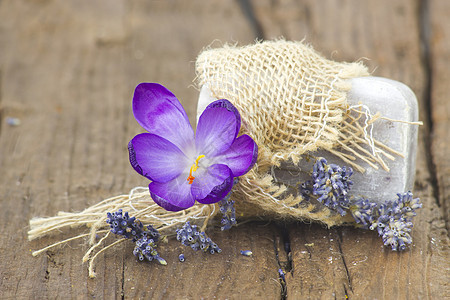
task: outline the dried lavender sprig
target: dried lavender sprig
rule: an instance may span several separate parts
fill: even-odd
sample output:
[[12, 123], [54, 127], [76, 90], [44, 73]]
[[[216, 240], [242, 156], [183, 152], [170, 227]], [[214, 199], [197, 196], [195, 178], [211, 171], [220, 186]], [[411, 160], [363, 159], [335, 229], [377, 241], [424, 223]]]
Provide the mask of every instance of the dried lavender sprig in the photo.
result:
[[409, 191], [405, 193], [397, 193], [398, 199], [394, 201], [393, 206], [393, 210], [395, 215], [408, 219], [409, 219], [415, 216], [416, 214], [415, 210], [420, 208], [422, 207], [422, 203], [420, 203], [420, 199], [418, 198], [413, 199], [413, 194]]
[[412, 244], [412, 239], [410, 235], [411, 230], [413, 226], [412, 222], [408, 222], [407, 220], [403, 218], [399, 219], [389, 218], [388, 222], [382, 223], [380, 221], [377, 227], [379, 234], [382, 238], [385, 246], [391, 246], [393, 251], [401, 251], [406, 250], [406, 245]]
[[[222, 214], [221, 225], [221, 229], [222, 231], [231, 229], [232, 226], [236, 226], [237, 224], [236, 215], [234, 205], [235, 202], [232, 200], [230, 200], [233, 190], [231, 190], [225, 197], [225, 198], [218, 202], [220, 210]], [[233, 181], [233, 186], [238, 183], [239, 179], [236, 176]]]
[[232, 200], [230, 200], [231, 195], [231, 191], [225, 198], [220, 201], [219, 202], [220, 212], [221, 212], [223, 216], [221, 220], [221, 225], [222, 223], [221, 229], [222, 231], [227, 230], [228, 230], [233, 226], [237, 224], [235, 211], [234, 204], [235, 202]]
[[393, 251], [402, 251], [406, 249], [406, 246], [412, 243], [412, 239], [410, 233], [413, 226], [411, 220], [416, 214], [415, 210], [422, 207], [419, 197], [413, 200], [412, 193], [408, 191], [409, 192], [397, 194], [398, 199], [384, 203], [377, 207], [377, 204], [366, 199], [361, 199], [357, 200], [350, 206], [350, 210], [357, 223], [361, 224], [366, 228], [372, 230], [376, 229], [378, 233], [382, 238], [385, 246], [390, 246]]
[[146, 260], [151, 261], [155, 260], [163, 265], [167, 265], [167, 262], [162, 258], [161, 258], [156, 250], [157, 244], [160, 238], [160, 232], [151, 225], [144, 227], [140, 221], [134, 217], [129, 217], [128, 212], [123, 213], [122, 209], [120, 209], [112, 214], [108, 212], [106, 222], [110, 224], [111, 232], [129, 239], [136, 243], [133, 253], [140, 261]]
[[122, 209], [120, 209], [113, 213], [108, 212], [106, 222], [110, 224], [111, 232], [115, 234], [120, 235], [126, 238], [132, 239], [133, 242], [135, 242], [144, 236], [148, 236], [156, 242], [160, 239], [160, 233], [151, 225], [144, 227], [142, 223], [134, 217], [129, 217], [128, 212], [123, 213]]
[[[350, 187], [353, 183], [349, 179], [353, 173], [352, 168], [341, 167], [334, 164], [328, 164], [325, 158], [318, 158], [313, 167], [312, 177], [314, 182], [313, 189], [313, 195], [318, 196], [317, 200], [326, 206], [344, 215], [348, 209], [355, 220], [361, 227], [372, 230], [376, 229], [383, 240], [384, 245], [389, 246], [395, 251], [400, 251], [405, 250], [407, 245], [413, 243], [410, 234], [413, 225], [411, 221], [416, 214], [416, 210], [422, 207], [419, 198], [413, 198], [412, 192], [401, 193], [397, 193], [398, 199], [377, 206], [377, 203], [363, 198], [357, 198], [351, 201], [348, 195]], [[307, 189], [308, 185], [308, 181], [299, 186], [299, 190], [307, 201], [309, 199]]]
[[376, 210], [377, 203], [376, 203], [364, 198], [359, 198], [352, 203], [349, 208], [350, 212], [357, 223], [362, 227], [366, 229], [369, 229], [369, 227], [374, 221], [375, 214], [374, 213], [375, 208]]
[[141, 261], [145, 260], [151, 261], [155, 260], [159, 262], [159, 263], [163, 265], [167, 265], [167, 262], [162, 258], [161, 258], [156, 250], [157, 245], [155, 241], [147, 236], [143, 236], [143, 237], [136, 241], [136, 245], [133, 251], [133, 254]]
[[191, 225], [189, 221], [187, 221], [182, 228], [176, 230], [177, 236], [177, 240], [180, 241], [183, 245], [191, 247], [192, 249], [196, 251], [200, 249], [205, 252], [209, 252], [210, 254], [219, 253], [222, 251], [217, 244], [212, 241], [204, 232], [199, 232], [197, 225]]
[[110, 226], [110, 231], [115, 234], [120, 235], [126, 238], [130, 238], [135, 241], [141, 238], [142, 232], [141, 226], [140, 222], [136, 222], [136, 217], [129, 217], [128, 212], [123, 213], [122, 209], [120, 209], [113, 213], [108, 212], [106, 221]]
[[322, 157], [317, 159], [313, 167], [312, 178], [314, 183], [313, 188], [313, 194], [319, 197], [316, 199], [331, 209], [335, 210], [343, 216], [349, 207], [349, 201], [348, 194], [350, 187], [353, 183], [350, 179], [353, 173], [352, 168], [343, 167], [333, 164], [329, 164], [325, 158]]

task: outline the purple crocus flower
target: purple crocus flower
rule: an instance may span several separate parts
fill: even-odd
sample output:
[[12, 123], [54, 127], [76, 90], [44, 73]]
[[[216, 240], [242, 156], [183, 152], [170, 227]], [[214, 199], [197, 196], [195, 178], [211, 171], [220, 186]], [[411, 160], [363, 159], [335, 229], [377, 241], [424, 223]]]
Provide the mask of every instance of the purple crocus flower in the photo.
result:
[[196, 201], [203, 204], [215, 203], [223, 199], [230, 191], [233, 185], [233, 179], [246, 173], [251, 169], [257, 158], [258, 147], [251, 137], [244, 135], [237, 137], [241, 123], [239, 111], [228, 101], [224, 99], [213, 102], [205, 109], [199, 119], [195, 135], [184, 109], [174, 94], [160, 84], [154, 83], [141, 83], [136, 87], [133, 99], [133, 112], [137, 122], [149, 133], [141, 133], [134, 137], [128, 144], [131, 165], [139, 173], [152, 181], [149, 185], [150, 194], [157, 204], [169, 211], [179, 211], [193, 206]]

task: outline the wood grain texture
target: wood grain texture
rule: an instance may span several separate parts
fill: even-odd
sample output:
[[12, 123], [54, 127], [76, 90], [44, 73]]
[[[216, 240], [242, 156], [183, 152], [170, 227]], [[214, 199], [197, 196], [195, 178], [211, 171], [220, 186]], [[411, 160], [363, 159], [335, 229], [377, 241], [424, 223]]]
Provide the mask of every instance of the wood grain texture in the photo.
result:
[[[334, 1], [290, 0], [268, 1], [148, 1], [102, 0], [98, 1], [0, 0], [0, 202], [2, 206], [0, 213], [0, 299], [89, 298], [144, 298], [165, 299], [170, 298], [269, 299], [286, 298], [295, 299], [342, 298], [369, 299], [423, 298], [442, 299], [448, 296], [449, 241], [445, 223], [448, 218], [448, 110], [449, 14], [447, 1], [430, 1], [426, 19], [421, 17], [424, 5], [416, 1]], [[49, 216], [61, 211], [76, 211], [147, 182], [130, 169], [126, 146], [130, 138], [142, 131], [132, 116], [131, 97], [135, 84], [144, 81], [161, 82], [175, 93], [185, 107], [192, 123], [195, 116], [197, 91], [193, 86], [195, 58], [202, 48], [217, 40], [213, 45], [218, 46], [225, 42], [251, 43], [257, 35], [269, 39], [282, 35], [288, 39], [305, 39], [329, 58], [351, 61], [370, 57], [366, 62], [375, 75], [402, 81], [411, 87], [419, 98], [421, 119], [425, 122], [420, 135], [415, 194], [421, 197], [424, 207], [416, 218], [413, 232], [414, 246], [404, 253], [394, 253], [385, 248], [376, 233], [350, 228], [327, 229], [315, 224], [287, 224], [247, 223], [226, 233], [212, 228], [206, 232], [222, 247], [222, 254], [212, 256], [190, 251], [172, 239], [160, 246], [160, 254], [169, 262], [168, 266], [138, 263], [131, 253], [133, 245], [125, 243], [99, 256], [96, 267], [97, 279], [88, 279], [87, 266], [80, 263], [87, 246], [84, 241], [76, 241], [33, 258], [29, 252], [68, 236], [67, 232], [29, 243], [26, 237], [28, 219], [34, 216]], [[424, 36], [421, 31], [425, 21], [430, 23], [429, 54], [423, 51]], [[6, 120], [11, 117], [20, 118], [20, 126], [7, 125]], [[253, 250], [253, 257], [241, 257], [238, 250]], [[278, 271], [280, 267], [286, 272], [286, 284], [279, 280]], [[185, 254], [187, 262], [181, 263], [176, 259], [181, 252]], [[432, 73], [427, 70], [427, 54]], [[433, 155], [431, 163], [428, 158], [430, 151]]]
[[[183, 265], [176, 260], [181, 248], [174, 240], [159, 251], [171, 264], [166, 268], [153, 264], [137, 264], [129, 245], [124, 245], [99, 257], [95, 280], [88, 279], [86, 265], [80, 264], [86, 245], [78, 241], [35, 258], [30, 255], [30, 249], [36, 249], [68, 236], [63, 234], [30, 243], [26, 242], [27, 221], [34, 216], [53, 215], [59, 211], [80, 210], [106, 197], [125, 192], [135, 186], [148, 184], [130, 169], [126, 147], [128, 140], [141, 130], [131, 114], [131, 96], [135, 85], [142, 81], [162, 82], [177, 94], [191, 118], [195, 116], [196, 90], [190, 86], [195, 75], [193, 62], [198, 52], [216, 38], [232, 42], [237, 39], [249, 44], [253, 38], [247, 22], [234, 2], [197, 2], [97, 1], [11, 1], [0, 3], [1, 43], [6, 51], [1, 51], [2, 89], [2, 130], [0, 138], [2, 181], [0, 189], [2, 205], [1, 239], [1, 298], [94, 298], [147, 297], [158, 298], [183, 296], [196, 298], [216, 294], [238, 295], [244, 290], [255, 296], [265, 294], [275, 298], [280, 292], [275, 251], [272, 240], [275, 230], [270, 226], [244, 226], [230, 236], [218, 233], [216, 240], [228, 254], [209, 258], [197, 253], [186, 253], [187, 260]], [[234, 29], [205, 30], [205, 26], [226, 19], [233, 21]], [[245, 258], [238, 254], [241, 247], [249, 247], [256, 253], [252, 258]], [[6, 125], [4, 121], [7, 117], [19, 117], [22, 125], [15, 127]]]
[[428, 9], [430, 23], [427, 34], [429, 49], [427, 47], [429, 60], [430, 84], [429, 91], [432, 134], [431, 138], [433, 165], [438, 187], [435, 196], [438, 200], [447, 222], [446, 227], [449, 231], [450, 203], [450, 160], [448, 148], [450, 144], [450, 103], [449, 99], [450, 91], [450, 72], [449, 68], [450, 62], [450, 25], [443, 21], [450, 18], [450, 3], [447, 1], [429, 1]]
[[[449, 297], [448, 273], [443, 266], [449, 267], [449, 247], [448, 233], [444, 226], [445, 216], [441, 213], [436, 201], [432, 170], [427, 158], [430, 151], [427, 139], [430, 132], [427, 110], [427, 73], [421, 35], [421, 27], [426, 25], [421, 17], [422, 3], [410, 1], [300, 1], [275, 1], [253, 1], [253, 6], [265, 38], [270, 39], [282, 35], [288, 39], [304, 39], [330, 58], [349, 61], [363, 59], [375, 76], [382, 76], [403, 82], [412, 88], [418, 97], [420, 109], [420, 119], [427, 123], [420, 130], [415, 193], [424, 202], [424, 207], [416, 218], [413, 232], [414, 244], [407, 253], [394, 253], [385, 248], [376, 233], [351, 228], [324, 229], [317, 225], [301, 225], [288, 227], [292, 254], [292, 269], [287, 271], [287, 296], [296, 299], [334, 298], [343, 299], [346, 294], [349, 298], [388, 299], [406, 298]], [[435, 139], [441, 144], [449, 145], [443, 134]], [[450, 26], [442, 18], [431, 18], [443, 26]], [[439, 126], [447, 128], [445, 122], [438, 122]], [[448, 86], [444, 80], [439, 86]], [[447, 178], [443, 170], [442, 177]]]

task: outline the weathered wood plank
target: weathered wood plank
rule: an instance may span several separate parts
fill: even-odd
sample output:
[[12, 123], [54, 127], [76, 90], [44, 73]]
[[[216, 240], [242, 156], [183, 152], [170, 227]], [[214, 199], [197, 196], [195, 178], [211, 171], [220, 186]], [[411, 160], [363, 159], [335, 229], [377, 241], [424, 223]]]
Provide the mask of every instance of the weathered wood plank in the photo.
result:
[[[27, 221], [34, 216], [53, 215], [59, 211], [80, 210], [106, 197], [127, 191], [134, 186], [148, 184], [129, 167], [126, 147], [128, 140], [141, 130], [131, 114], [131, 97], [134, 86], [141, 81], [162, 82], [177, 94], [194, 123], [197, 91], [190, 87], [195, 74], [193, 62], [198, 52], [215, 39], [232, 42], [238, 40], [246, 44], [253, 40], [250, 27], [235, 2], [224, 3], [220, 1], [170, 2], [118, 1], [2, 1], [0, 8], [0, 39], [3, 46], [0, 54], [2, 125], [0, 137], [0, 164], [2, 172], [0, 191], [2, 205], [0, 247], [2, 266], [0, 270], [0, 293], [2, 298], [97, 298], [142, 297], [163, 298], [168, 296], [196, 298], [213, 296], [238, 297], [244, 291], [249, 297], [276, 298], [282, 293], [278, 279], [278, 268], [273, 240], [278, 230], [272, 226], [245, 225], [229, 233], [211, 232], [211, 236], [223, 248], [223, 255], [207, 256], [183, 248], [174, 240], [160, 247], [160, 253], [169, 263], [168, 267], [137, 263], [131, 252], [133, 246], [124, 244], [99, 256], [96, 267], [97, 279], [88, 279], [86, 266], [80, 263], [86, 247], [79, 240], [35, 258], [30, 255], [30, 248], [37, 249], [69, 235], [63, 234], [30, 243], [26, 242]], [[21, 126], [8, 126], [3, 122], [6, 117], [19, 117]], [[251, 258], [239, 255], [240, 249], [250, 249], [255, 253]], [[184, 264], [178, 263], [177, 256], [182, 250], [188, 259]], [[233, 22], [227, 27], [218, 26], [226, 20]]]
[[[318, 225], [292, 224], [285, 229], [257, 223], [245, 224], [229, 232], [207, 231], [223, 250], [223, 254], [211, 256], [193, 252], [172, 240], [158, 250], [169, 263], [168, 267], [138, 263], [131, 253], [132, 243], [125, 243], [99, 256], [96, 267], [97, 279], [89, 279], [81, 259], [87, 247], [78, 241], [35, 258], [30, 255], [30, 248], [36, 249], [68, 236], [64, 234], [30, 243], [26, 242], [26, 224], [32, 216], [54, 215], [58, 211], [80, 210], [105, 198], [148, 183], [129, 167], [126, 146], [129, 139], [141, 130], [132, 116], [130, 102], [134, 86], [141, 81], [159, 81], [175, 92], [187, 109], [189, 117], [194, 121], [197, 90], [190, 88], [194, 75], [193, 61], [200, 50], [215, 39], [246, 44], [253, 41], [256, 26], [246, 18], [235, 1], [22, 1], [0, 1], [0, 169], [2, 173], [0, 184], [0, 230], [0, 259], [0, 292], [1, 298], [210, 298], [277, 298], [283, 295], [277, 271], [280, 265], [286, 271], [287, 295], [292, 298], [395, 298], [444, 298], [448, 289], [448, 277], [445, 272], [449, 256], [447, 232], [443, 226], [443, 216], [435, 198], [432, 176], [426, 157], [430, 150], [423, 141], [428, 138], [426, 125], [421, 131], [416, 184], [416, 193], [424, 203], [413, 230], [414, 246], [406, 253], [393, 253], [384, 247], [375, 233], [349, 228], [325, 229]], [[253, 11], [266, 39], [283, 35], [290, 39], [306, 39], [327, 56], [349, 61], [368, 56], [368, 64], [375, 74], [404, 82], [413, 88], [420, 100], [422, 120], [426, 120], [426, 73], [420, 51], [418, 3], [409, 1], [299, 1], [252, 1]], [[445, 67], [448, 55], [446, 2], [431, 2], [433, 87], [433, 158], [435, 162], [445, 159], [448, 115], [436, 108], [449, 106], [445, 103], [447, 71]], [[446, 183], [447, 163], [437, 167], [441, 206], [445, 209], [448, 189]], [[7, 117], [20, 117], [21, 126], [11, 126], [4, 123]], [[253, 250], [253, 257], [240, 256], [238, 252], [244, 249]], [[186, 263], [177, 262], [178, 253], [186, 254]], [[284, 239], [291, 242], [285, 248]]]
[[[166, 245], [162, 245], [160, 253], [164, 253], [164, 257], [170, 264], [166, 267], [139, 263], [133, 258], [126, 259], [124, 274], [125, 279], [124, 290], [126, 295], [131, 298], [152, 298], [164, 299], [187, 298], [192, 299], [205, 298], [210, 299], [215, 297], [224, 298], [238, 299], [245, 295], [251, 298], [261, 299], [266, 298], [275, 299], [280, 296], [282, 287], [278, 279], [278, 266], [274, 252], [274, 246], [273, 237], [278, 233], [274, 227], [263, 224], [246, 224], [236, 230], [225, 232], [208, 230], [208, 234], [221, 244], [222, 253], [213, 255], [193, 251], [173, 239]], [[250, 250], [254, 253], [250, 258], [240, 254], [240, 250]], [[186, 261], [182, 263], [178, 261], [178, 256], [181, 252], [185, 255]], [[132, 247], [128, 247], [128, 252], [132, 252]]]
[[439, 198], [438, 200], [445, 217], [447, 224], [447, 230], [449, 230], [450, 223], [450, 160], [448, 148], [450, 143], [450, 102], [448, 99], [450, 92], [449, 84], [450, 76], [449, 66], [450, 62], [450, 26], [447, 21], [450, 14], [450, 3], [447, 1], [429, 1], [429, 20], [430, 22], [428, 30], [429, 56], [429, 68], [431, 79], [430, 91], [432, 132], [432, 147], [433, 165], [435, 169], [438, 188], [435, 196]]
[[[328, 298], [338, 297], [376, 298], [444, 297], [449, 292], [441, 287], [447, 286], [445, 268], [448, 264], [449, 253], [447, 231], [442, 226], [444, 218], [436, 204], [427, 155], [428, 128], [424, 126], [420, 131], [415, 195], [422, 199], [424, 207], [416, 218], [413, 232], [414, 244], [406, 253], [395, 253], [383, 247], [381, 240], [375, 232], [346, 228], [328, 230], [316, 225], [299, 225], [289, 227], [292, 257], [292, 269], [286, 273], [287, 296], [295, 298]], [[376, 76], [383, 76], [406, 83], [415, 91], [420, 103], [420, 118], [425, 121], [428, 117], [426, 107], [426, 73], [421, 49], [419, 8], [419, 2], [403, 1], [390, 2], [386, 1], [303, 1], [299, 3], [287, 0], [283, 1], [252, 1], [254, 10], [265, 37], [269, 39], [282, 35], [288, 39], [305, 39], [327, 56], [337, 60], [353, 61], [362, 58], [370, 58], [366, 63]], [[436, 24], [449, 27], [443, 18], [435, 19]], [[437, 137], [437, 141], [442, 144], [448, 144], [444, 138]], [[444, 79], [439, 86], [447, 85]]]
[[[91, 5], [86, 2], [46, 2], [12, 1], [2, 3], [1, 13], [3, 46], [1, 63], [6, 76], [2, 77], [2, 98], [3, 116], [20, 117], [21, 125], [17, 127], [3, 126], [0, 139], [2, 178], [1, 191], [3, 208], [2, 215], [4, 230], [1, 238], [2, 260], [7, 265], [2, 268], [2, 298], [75, 298], [81, 295], [111, 298], [119, 291], [122, 279], [114, 264], [109, 264], [101, 281], [86, 281], [86, 267], [80, 263], [83, 252], [79, 242], [70, 244], [79, 251], [67, 247], [36, 258], [31, 257], [29, 249], [39, 248], [57, 239], [47, 239], [30, 244], [26, 242], [27, 220], [33, 216], [52, 215], [61, 210], [78, 210], [96, 202], [105, 196], [119, 192], [120, 187], [114, 186], [108, 174], [121, 174], [126, 162], [119, 157], [126, 154], [125, 149], [117, 147], [125, 135], [114, 129], [122, 127], [125, 105], [119, 99], [124, 82], [120, 64], [121, 50], [113, 47], [101, 48], [97, 46], [99, 36], [109, 30], [117, 34], [114, 18], [120, 17], [120, 8], [115, 12], [118, 3], [109, 2], [112, 8], [104, 10], [101, 2]], [[118, 256], [114, 261], [120, 261], [122, 257]], [[110, 73], [117, 74], [112, 79]]]

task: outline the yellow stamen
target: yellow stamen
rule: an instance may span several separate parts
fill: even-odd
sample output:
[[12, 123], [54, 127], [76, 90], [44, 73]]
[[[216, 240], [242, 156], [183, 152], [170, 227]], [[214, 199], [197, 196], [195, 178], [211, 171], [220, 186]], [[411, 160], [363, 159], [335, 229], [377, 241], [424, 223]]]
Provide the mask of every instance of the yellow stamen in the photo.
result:
[[200, 155], [195, 161], [195, 163], [191, 166], [188, 178], [187, 177], [187, 182], [188, 180], [189, 184], [192, 184], [195, 178], [196, 177], [192, 176], [192, 172], [193, 172], [197, 171], [198, 167], [199, 160], [204, 157], [206, 156], [204, 155]]

